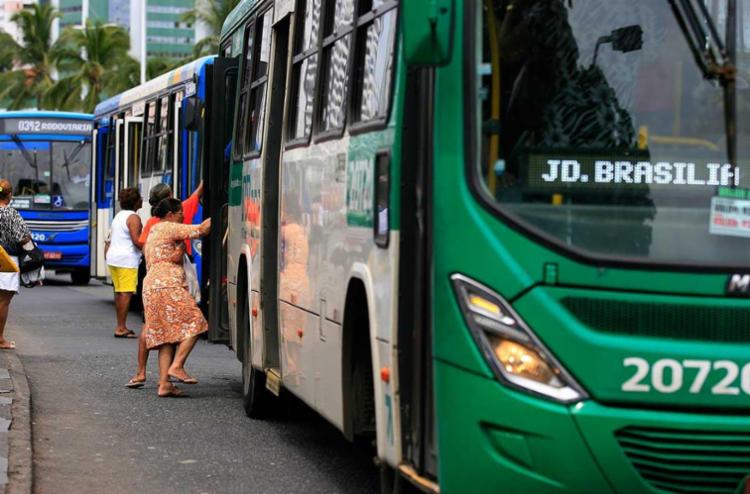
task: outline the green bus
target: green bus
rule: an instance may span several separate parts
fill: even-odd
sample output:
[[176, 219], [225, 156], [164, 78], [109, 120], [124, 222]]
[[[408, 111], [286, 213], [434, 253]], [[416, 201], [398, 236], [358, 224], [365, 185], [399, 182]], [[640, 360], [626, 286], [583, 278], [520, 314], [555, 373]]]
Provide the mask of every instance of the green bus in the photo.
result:
[[230, 344], [243, 364], [244, 410], [254, 418], [273, 413], [274, 395], [289, 391], [313, 408], [351, 439], [374, 438], [384, 493], [416, 488], [429, 492], [734, 492], [750, 488], [750, 299], [750, 179], [745, 175], [750, 81], [750, 1], [630, 0], [245, 0], [228, 17], [220, 40], [221, 94], [232, 148], [210, 150], [216, 159], [214, 193], [224, 195], [227, 207], [214, 215], [223, 237], [214, 242], [213, 291], [226, 279], [226, 303], [211, 313], [227, 326]]

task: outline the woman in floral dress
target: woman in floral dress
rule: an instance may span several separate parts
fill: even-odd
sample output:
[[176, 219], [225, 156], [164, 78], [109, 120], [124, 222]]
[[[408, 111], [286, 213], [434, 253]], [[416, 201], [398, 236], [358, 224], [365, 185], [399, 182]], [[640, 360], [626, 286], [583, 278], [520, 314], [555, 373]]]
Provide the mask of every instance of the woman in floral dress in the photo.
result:
[[199, 225], [183, 225], [183, 213], [180, 201], [168, 197], [155, 206], [163, 221], [153, 226], [144, 249], [148, 275], [144, 278], [143, 294], [147, 348], [159, 348], [159, 379], [158, 394], [162, 397], [177, 397], [183, 393], [168, 381], [170, 377], [187, 384], [197, 383], [184, 369], [185, 362], [197, 340], [197, 336], [208, 329], [207, 322], [188, 291], [185, 272], [183, 268], [183, 256], [185, 252], [185, 239], [192, 239], [207, 235], [210, 230], [210, 219]]

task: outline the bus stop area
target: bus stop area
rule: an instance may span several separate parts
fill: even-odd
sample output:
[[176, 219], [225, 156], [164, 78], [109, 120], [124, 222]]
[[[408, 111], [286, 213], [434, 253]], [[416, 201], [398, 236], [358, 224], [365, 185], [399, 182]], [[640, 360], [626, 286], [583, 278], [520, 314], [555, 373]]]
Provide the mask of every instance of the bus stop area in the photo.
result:
[[[113, 339], [114, 313], [111, 298], [112, 288], [95, 281], [84, 287], [71, 285], [68, 277], [51, 274], [43, 286], [22, 290], [13, 305], [6, 333], [17, 345], [16, 351], [0, 353], [0, 485], [8, 493], [79, 493], [112, 492], [209, 493], [256, 492], [320, 493], [376, 492], [379, 472], [366, 448], [348, 443], [338, 431], [295, 399], [284, 399], [274, 420], [250, 421], [241, 408], [241, 366], [227, 348], [200, 340], [188, 366], [200, 383], [186, 388], [189, 399], [159, 399], [156, 390], [157, 374], [156, 355], [151, 355], [147, 386], [133, 391], [123, 386], [135, 370], [137, 339]], [[140, 317], [132, 312], [128, 321], [135, 331], [140, 330]]]

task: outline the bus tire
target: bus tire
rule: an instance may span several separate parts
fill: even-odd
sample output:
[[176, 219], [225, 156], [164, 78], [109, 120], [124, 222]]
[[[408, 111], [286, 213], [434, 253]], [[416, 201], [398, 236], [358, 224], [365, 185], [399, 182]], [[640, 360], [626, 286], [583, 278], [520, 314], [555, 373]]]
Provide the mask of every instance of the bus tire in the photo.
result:
[[89, 268], [84, 269], [78, 269], [71, 272], [71, 280], [74, 285], [87, 285], [89, 282], [91, 277], [90, 273]]
[[272, 396], [266, 388], [266, 374], [253, 366], [250, 341], [249, 304], [247, 290], [243, 289], [242, 294], [241, 312], [238, 316], [238, 329], [243, 332], [242, 345], [242, 389], [243, 407], [247, 416], [254, 419], [261, 419], [269, 416], [273, 403]]

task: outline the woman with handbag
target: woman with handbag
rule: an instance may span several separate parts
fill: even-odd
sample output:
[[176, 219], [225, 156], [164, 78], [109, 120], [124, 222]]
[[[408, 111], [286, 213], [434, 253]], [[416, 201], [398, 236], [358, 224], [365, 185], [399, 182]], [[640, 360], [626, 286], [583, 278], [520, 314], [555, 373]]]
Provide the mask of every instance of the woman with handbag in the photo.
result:
[[198, 382], [184, 370], [185, 361], [196, 343], [198, 335], [208, 330], [208, 324], [189, 291], [183, 262], [186, 239], [193, 239], [207, 235], [210, 230], [210, 218], [199, 225], [183, 225], [183, 209], [180, 201], [170, 198], [161, 201], [155, 208], [156, 216], [164, 219], [152, 227], [144, 251], [147, 264], [147, 275], [144, 281], [143, 296], [146, 321], [144, 328], [148, 349], [159, 348], [159, 377], [158, 396], [163, 397], [180, 397], [183, 393], [168, 381], [172, 378], [191, 385]]
[[[11, 257], [14, 262], [18, 265], [18, 254], [29, 247], [33, 247], [30, 232], [25, 222], [18, 212], [9, 205], [12, 199], [12, 186], [8, 180], [0, 179], [0, 245]], [[2, 272], [0, 276], [0, 349], [15, 349], [15, 342], [4, 339], [4, 332], [8, 316], [11, 300], [19, 290], [19, 280], [20, 276], [18, 272]]]
[[[145, 246], [152, 227], [165, 219], [160, 217], [156, 207], [162, 200], [173, 197], [173, 192], [170, 186], [166, 184], [160, 183], [152, 187], [149, 193], [149, 203], [151, 207], [151, 216], [143, 227], [139, 240], [141, 244]], [[146, 331], [142, 330], [139, 336], [137, 359], [137, 370], [135, 375], [127, 382], [125, 386], [132, 389], [142, 388], [146, 382], [146, 369], [149, 352], [146, 343]], [[182, 201], [183, 223], [189, 225], [193, 223], [193, 219], [199, 207], [204, 188], [202, 180], [188, 199]], [[200, 288], [195, 267], [190, 260], [191, 246], [190, 239], [185, 239], [186, 254], [184, 258], [184, 265], [191, 294], [199, 303]], [[143, 287], [142, 281], [146, 275], [145, 262], [143, 259], [139, 267], [139, 281]], [[166, 214], [167, 210], [162, 210], [160, 214]], [[194, 291], [198, 291], [196, 299]]]

